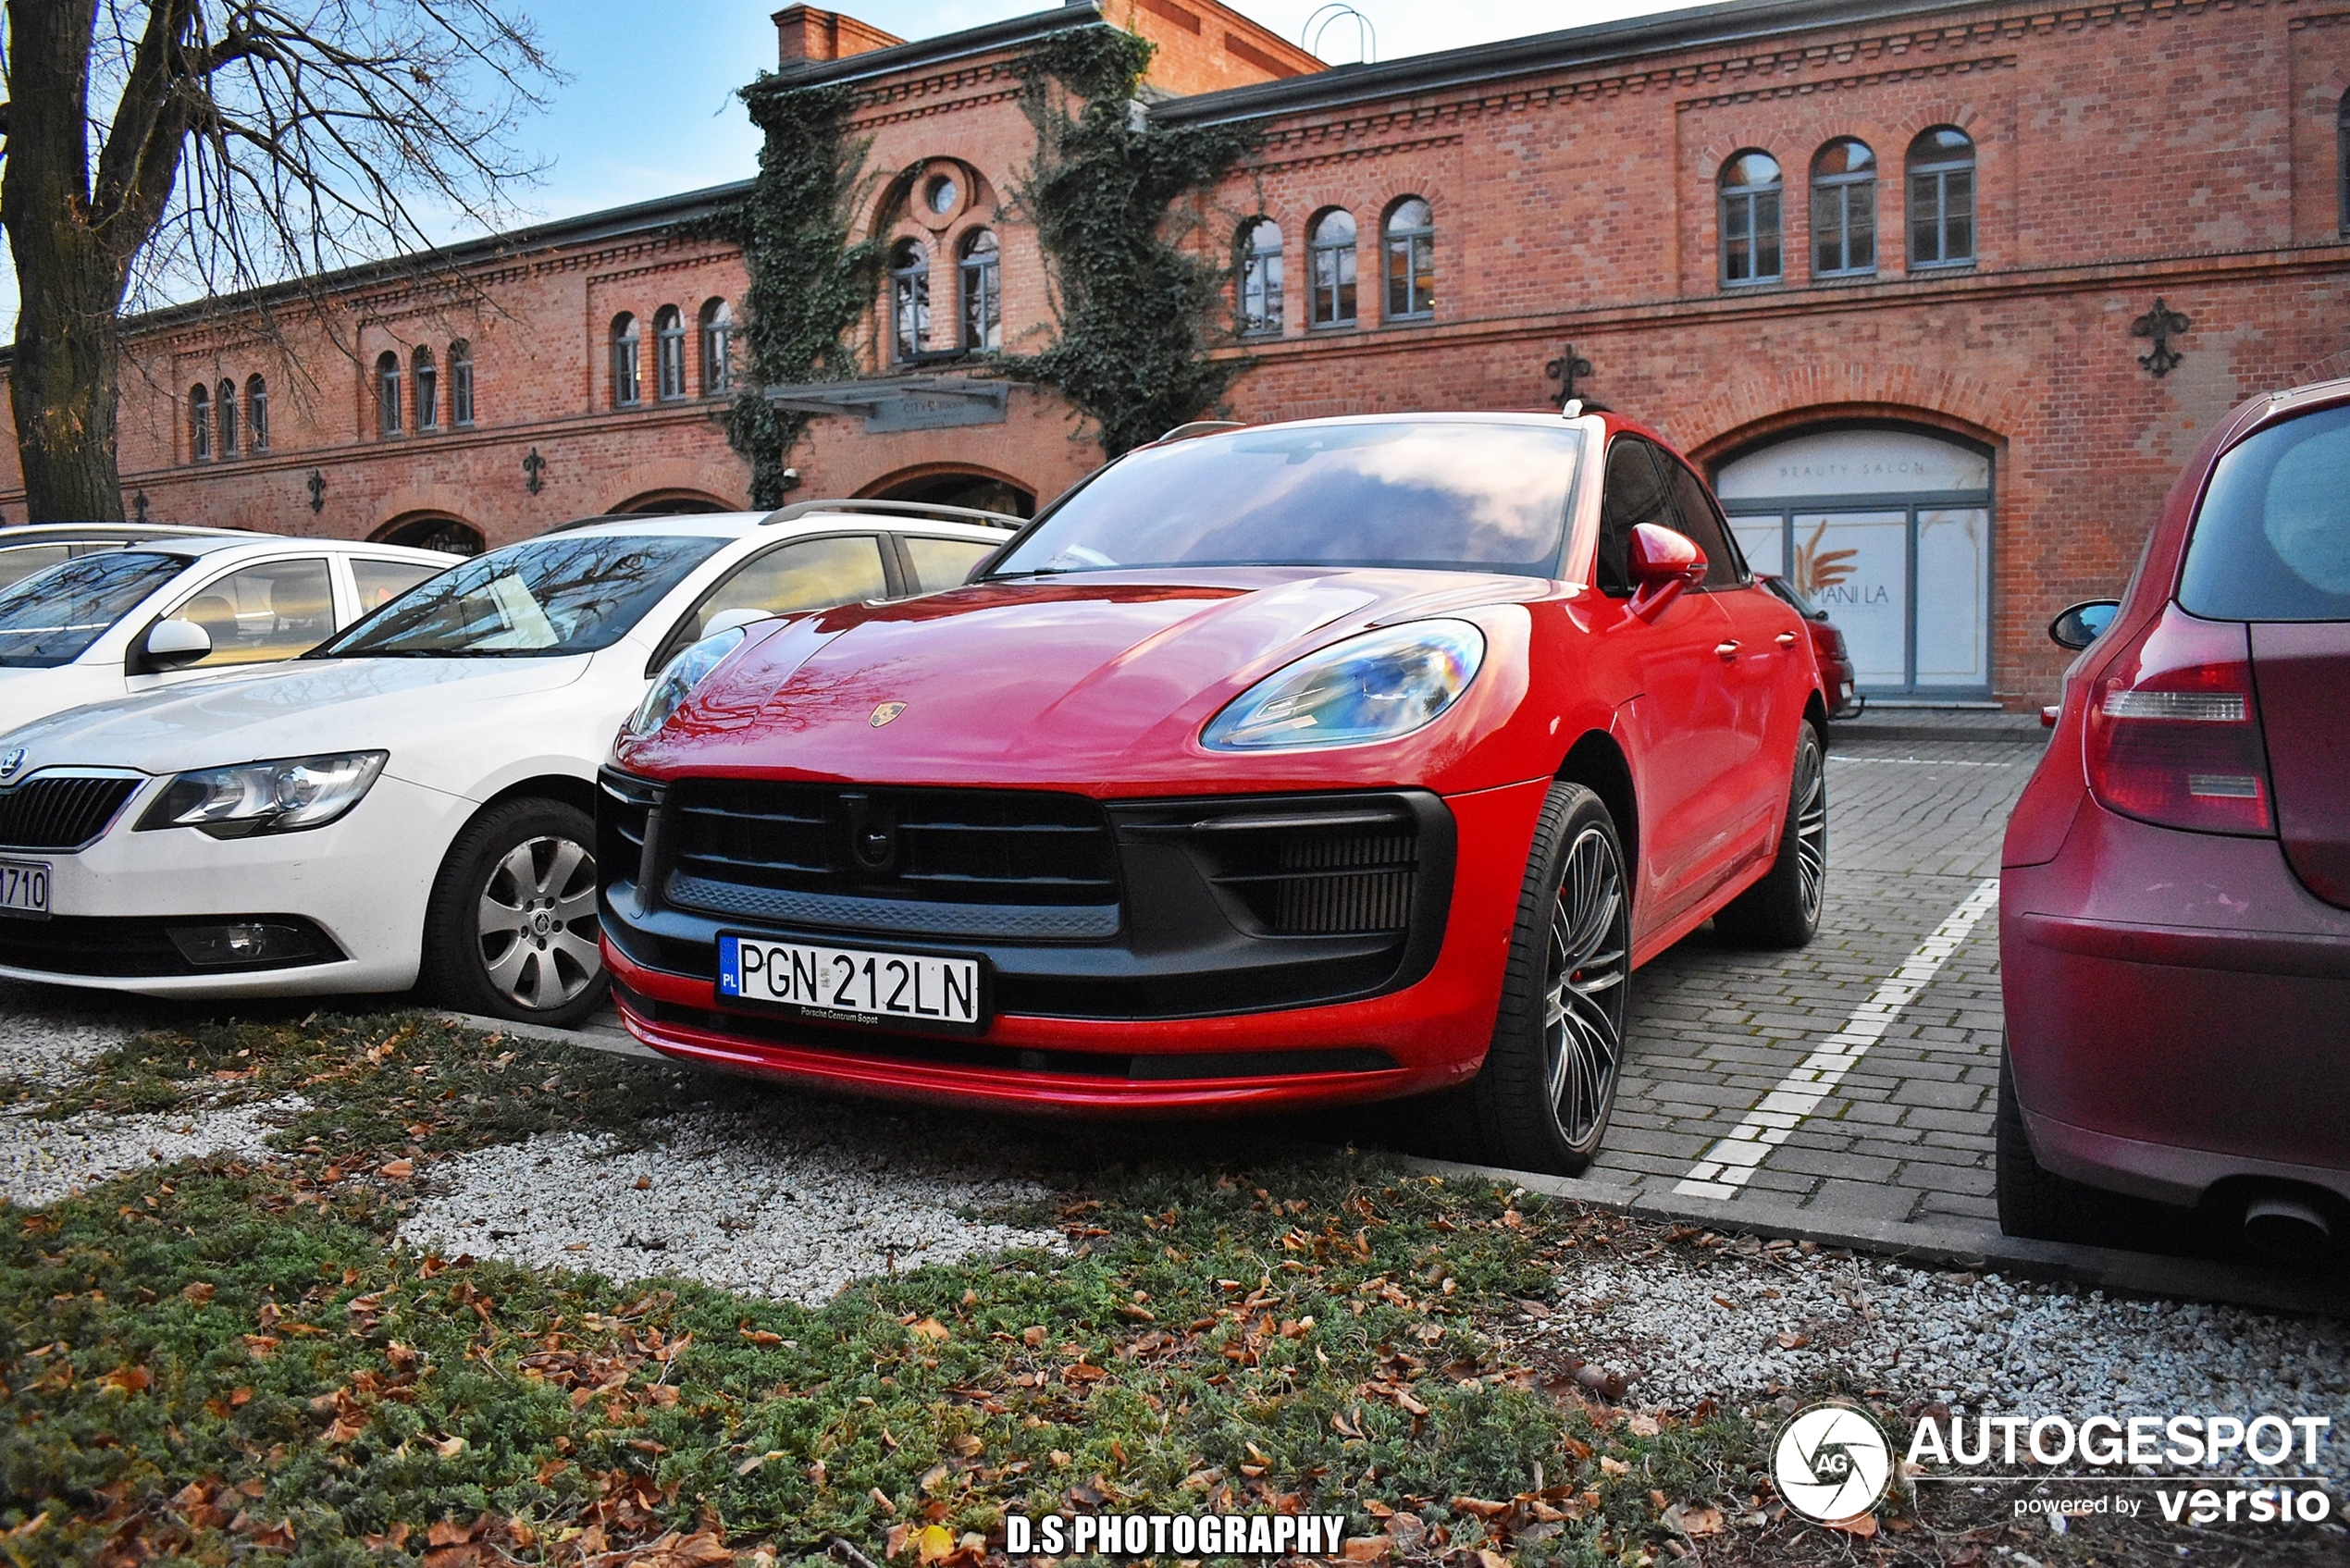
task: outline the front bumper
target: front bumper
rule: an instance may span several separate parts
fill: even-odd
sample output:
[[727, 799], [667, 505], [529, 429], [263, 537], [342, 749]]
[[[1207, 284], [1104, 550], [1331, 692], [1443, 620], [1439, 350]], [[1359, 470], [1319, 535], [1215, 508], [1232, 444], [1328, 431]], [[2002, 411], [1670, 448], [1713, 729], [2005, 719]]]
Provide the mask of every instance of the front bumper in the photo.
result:
[[[640, 1041], [674, 1056], [723, 1068], [866, 1094], [1083, 1114], [1226, 1111], [1381, 1099], [1442, 1088], [1474, 1076], [1489, 1043], [1528, 846], [1549, 781], [1542, 780], [1425, 803], [1446, 828], [1447, 876], [1400, 946], [1373, 963], [1369, 945], [1291, 937], [1256, 941], [1227, 924], [1217, 941], [1193, 939], [1154, 950], [1152, 912], [1130, 906], [1127, 928], [1118, 941], [1015, 945], [905, 936], [897, 945], [983, 957], [994, 969], [1001, 1008], [976, 1039], [945, 1039], [781, 1019], [722, 1005], [714, 986], [716, 932], [747, 927], [645, 899], [632, 881], [607, 883], [604, 949], [624, 1020]], [[1151, 809], [1120, 809], [1120, 844], [1131, 883], [1138, 855], [1153, 853]], [[762, 933], [888, 947], [885, 933], [800, 931], [759, 920]], [[1235, 808], [1270, 809], [1266, 798], [1208, 797], [1181, 804], [1193, 816]], [[1337, 957], [1286, 963], [1284, 955], [1310, 949]]]
[[2350, 1202], [2350, 913], [2315, 900], [2294, 879], [2275, 841], [2180, 832], [2117, 816], [2084, 799], [2059, 854], [2046, 865], [2008, 867], [2002, 876], [2001, 955], [2008, 1040], [2019, 1102], [2036, 1157], [2050, 1170], [2077, 1181], [2172, 1204], [2193, 1204], [2220, 1183], [2288, 1182], [2324, 1189]]
[[[137, 833], [133, 826], [165, 781], [144, 784], [101, 838], [76, 852], [0, 850], [0, 857], [49, 863], [51, 920], [0, 919], [0, 977], [161, 996], [239, 997], [402, 991], [416, 981], [426, 907], [441, 854], [467, 803], [387, 775], [341, 821], [309, 832], [222, 840], [188, 828]], [[314, 958], [192, 963], [169, 932], [229, 922], [278, 924], [307, 932]]]

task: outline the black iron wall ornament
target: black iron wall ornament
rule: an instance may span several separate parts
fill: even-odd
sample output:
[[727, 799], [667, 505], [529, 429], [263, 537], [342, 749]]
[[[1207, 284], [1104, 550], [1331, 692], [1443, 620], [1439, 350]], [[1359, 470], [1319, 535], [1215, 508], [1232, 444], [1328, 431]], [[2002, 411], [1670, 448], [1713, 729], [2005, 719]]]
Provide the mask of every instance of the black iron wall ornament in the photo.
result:
[[2131, 333], [2134, 338], [2151, 340], [2153, 346], [2148, 352], [2138, 357], [2138, 363], [2158, 379], [2182, 361], [2183, 355], [2170, 347], [2170, 339], [2190, 331], [2191, 323], [2188, 317], [2169, 308], [2163, 298], [2158, 296], [2151, 309], [2132, 323]]
[[148, 521], [149, 498], [142, 488], [133, 495], [134, 521], [143, 525]]
[[310, 508], [315, 514], [322, 512], [327, 483], [320, 470], [314, 468], [307, 477], [306, 486], [310, 498]]
[[1577, 354], [1572, 342], [1563, 344], [1562, 354], [1546, 364], [1544, 370], [1547, 379], [1559, 384], [1559, 391], [1550, 400], [1559, 407], [1578, 398], [1577, 379], [1593, 374], [1594, 368], [1590, 361]]
[[529, 494], [536, 495], [542, 491], [544, 472], [549, 465], [534, 446], [522, 461], [522, 467], [526, 475], [526, 485]]

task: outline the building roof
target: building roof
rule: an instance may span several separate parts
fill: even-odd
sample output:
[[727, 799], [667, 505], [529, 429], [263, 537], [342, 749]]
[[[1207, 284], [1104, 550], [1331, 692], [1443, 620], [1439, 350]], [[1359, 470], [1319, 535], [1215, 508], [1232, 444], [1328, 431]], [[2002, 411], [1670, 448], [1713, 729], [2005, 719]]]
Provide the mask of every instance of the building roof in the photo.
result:
[[1731, 0], [1719, 4], [1615, 20], [1378, 63], [1336, 67], [1322, 72], [1152, 104], [1149, 112], [1154, 122], [1189, 125], [1224, 123], [1292, 113], [1347, 107], [1363, 102], [1476, 86], [1532, 73], [1598, 65], [1682, 49], [1749, 44], [1820, 28], [1894, 19], [1962, 8], [1965, 0]]
[[911, 68], [934, 66], [1008, 48], [1059, 31], [1106, 23], [1096, 0], [1071, 0], [1066, 5], [958, 31], [868, 51], [833, 61], [793, 63], [776, 73], [781, 83], [793, 87], [862, 80]]

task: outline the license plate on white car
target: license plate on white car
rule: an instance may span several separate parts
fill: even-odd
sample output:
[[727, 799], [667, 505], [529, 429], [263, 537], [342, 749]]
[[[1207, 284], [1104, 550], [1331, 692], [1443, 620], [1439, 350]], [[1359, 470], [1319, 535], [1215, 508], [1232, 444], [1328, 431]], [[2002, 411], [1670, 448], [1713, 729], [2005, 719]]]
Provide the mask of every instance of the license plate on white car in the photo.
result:
[[717, 993], [720, 999], [782, 1010], [814, 1021], [962, 1033], [981, 1033], [988, 1022], [981, 961], [970, 957], [836, 946], [724, 933], [719, 937]]
[[43, 920], [49, 918], [51, 864], [47, 862], [0, 860], [0, 916]]

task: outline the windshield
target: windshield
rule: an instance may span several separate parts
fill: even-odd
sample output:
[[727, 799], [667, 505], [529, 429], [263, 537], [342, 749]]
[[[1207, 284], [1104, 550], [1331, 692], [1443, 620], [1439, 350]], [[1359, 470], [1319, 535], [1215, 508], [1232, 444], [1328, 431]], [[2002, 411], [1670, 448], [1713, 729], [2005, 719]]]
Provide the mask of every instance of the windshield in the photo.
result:
[[595, 651], [617, 642], [673, 588], [725, 541], [714, 537], [599, 536], [540, 538], [510, 546], [448, 570], [382, 608], [313, 657], [550, 657]]
[[120, 550], [83, 557], [18, 580], [0, 589], [0, 667], [53, 668], [72, 661], [122, 618], [182, 572], [188, 563], [184, 558], [145, 551]]
[[1058, 507], [989, 575], [996, 577], [1120, 568], [1215, 565], [1391, 566], [1555, 575], [1580, 442], [1572, 427], [1429, 419], [1304, 425], [1202, 438], [1133, 452], [1103, 471]]

